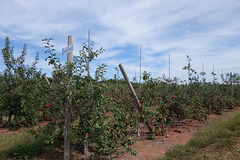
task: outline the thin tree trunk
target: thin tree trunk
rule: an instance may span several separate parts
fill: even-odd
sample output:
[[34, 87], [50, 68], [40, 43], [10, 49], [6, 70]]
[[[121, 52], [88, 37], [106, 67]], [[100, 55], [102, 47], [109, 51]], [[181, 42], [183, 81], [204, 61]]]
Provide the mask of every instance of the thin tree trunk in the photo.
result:
[[12, 112], [9, 112], [7, 125], [7, 129], [10, 125], [11, 123]]
[[0, 124], [4, 123], [3, 122], [2, 113], [0, 113]]

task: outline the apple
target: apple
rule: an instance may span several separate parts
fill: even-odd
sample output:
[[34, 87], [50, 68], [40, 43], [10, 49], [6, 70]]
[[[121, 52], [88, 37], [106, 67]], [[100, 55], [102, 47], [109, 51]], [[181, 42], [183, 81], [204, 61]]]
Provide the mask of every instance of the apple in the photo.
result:
[[63, 135], [59, 135], [58, 137], [60, 140], [63, 139]]

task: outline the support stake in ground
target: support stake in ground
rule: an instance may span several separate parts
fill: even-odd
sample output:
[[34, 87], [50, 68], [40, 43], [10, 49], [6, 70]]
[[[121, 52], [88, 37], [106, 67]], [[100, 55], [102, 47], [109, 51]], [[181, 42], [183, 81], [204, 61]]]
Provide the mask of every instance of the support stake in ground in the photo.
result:
[[[132, 84], [131, 84], [127, 75], [122, 64], [120, 62], [119, 67], [124, 77], [125, 81], [126, 81], [129, 88], [132, 94], [137, 105], [138, 112], [139, 110], [140, 112], [141, 104], [132, 86]], [[153, 131], [151, 126], [148, 120], [146, 118], [146, 122], [145, 122], [147, 126], [150, 133], [154, 132]]]

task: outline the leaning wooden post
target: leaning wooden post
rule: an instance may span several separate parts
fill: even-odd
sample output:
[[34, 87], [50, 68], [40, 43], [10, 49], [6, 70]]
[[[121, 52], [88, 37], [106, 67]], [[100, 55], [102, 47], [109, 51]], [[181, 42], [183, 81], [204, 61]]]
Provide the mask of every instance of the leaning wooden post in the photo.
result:
[[[127, 75], [122, 64], [120, 62], [119, 67], [124, 77], [125, 81], [126, 81], [129, 88], [132, 94], [137, 105], [138, 112], [139, 110], [140, 112], [141, 105], [140, 101], [139, 101], [137, 96], [132, 86], [132, 84], [131, 84]], [[146, 118], [146, 124], [150, 133], [154, 132], [153, 131], [151, 126], [148, 120]]]
[[49, 86], [50, 86], [50, 83], [48, 79], [44, 73], [43, 77]]
[[[64, 141], [64, 160], [70, 160], [70, 156], [71, 152], [70, 147], [70, 136], [71, 120], [71, 99], [69, 100], [68, 101], [65, 106], [65, 124]], [[71, 51], [67, 53], [68, 73], [69, 74], [71, 74], [70, 66], [73, 61], [73, 49], [71, 49]], [[73, 36], [68, 36], [68, 46], [74, 45], [73, 44]], [[69, 86], [67, 86], [67, 90], [69, 91]]]

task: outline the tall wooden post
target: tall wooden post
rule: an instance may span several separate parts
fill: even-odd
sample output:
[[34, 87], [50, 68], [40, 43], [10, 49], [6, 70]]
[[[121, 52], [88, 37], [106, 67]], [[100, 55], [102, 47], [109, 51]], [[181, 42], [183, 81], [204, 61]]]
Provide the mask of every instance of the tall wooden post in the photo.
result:
[[[67, 55], [67, 62], [73, 62], [73, 50], [71, 53], [70, 51]], [[73, 36], [68, 36], [68, 46], [72, 45], [73, 43]]]
[[[140, 46], [140, 72], [139, 85], [139, 96], [141, 100], [141, 95], [142, 97], [141, 92], [141, 44]], [[137, 132], [139, 138], [140, 136], [140, 119], [138, 119], [138, 127]], [[135, 77], [136, 77], [136, 76], [135, 75]]]
[[[87, 69], [89, 81], [89, 91], [92, 91], [93, 90], [93, 86], [91, 81], [90, 70], [89, 72], [90, 66], [89, 68], [90, 54], [90, 30], [88, 30], [88, 49], [87, 64]], [[87, 155], [88, 155], [88, 133], [86, 132], [84, 136], [85, 136], [84, 145], [84, 154]], [[87, 106], [87, 110], [89, 110], [90, 106], [90, 101], [89, 99]]]
[[169, 76], [168, 87], [169, 97], [170, 103], [172, 100], [171, 96], [170, 83], [171, 78], [170, 71], [170, 52], [169, 55]]
[[[70, 156], [71, 152], [70, 147], [70, 137], [71, 121], [71, 99], [66, 103], [65, 108], [65, 124], [64, 141], [64, 160], [70, 160]], [[68, 74], [71, 74], [69, 63], [70, 61], [72, 64], [73, 60], [73, 51], [72, 51], [67, 54], [68, 70]], [[73, 44], [73, 36], [68, 36], [68, 46], [69, 46]], [[67, 86], [67, 90], [69, 91], [69, 86]]]

